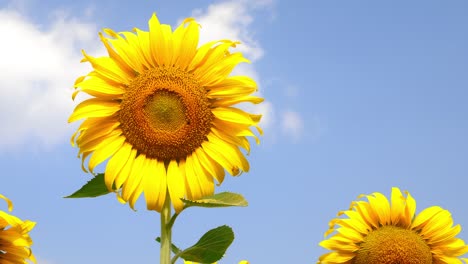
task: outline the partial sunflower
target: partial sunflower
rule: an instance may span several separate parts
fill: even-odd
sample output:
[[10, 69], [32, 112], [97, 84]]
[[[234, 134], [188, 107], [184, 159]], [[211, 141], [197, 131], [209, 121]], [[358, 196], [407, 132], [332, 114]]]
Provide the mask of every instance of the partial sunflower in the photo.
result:
[[320, 256], [318, 263], [377, 264], [443, 264], [467, 263], [468, 259], [459, 257], [468, 252], [468, 247], [463, 240], [455, 237], [461, 230], [460, 225], [453, 226], [453, 220], [449, 211], [445, 210], [438, 206], [433, 206], [425, 209], [415, 217], [416, 203], [412, 196], [406, 191], [406, 198], [397, 187], [393, 187], [391, 195], [391, 204], [383, 194], [377, 192], [370, 195], [362, 195], [358, 198], [366, 197], [368, 201], [361, 200], [352, 202], [349, 210], [339, 212], [338, 216], [344, 215], [348, 218], [337, 218], [330, 221], [330, 229], [325, 233], [325, 237], [336, 231], [332, 236], [320, 243], [322, 247], [334, 251]]
[[[31, 262], [36, 263], [36, 260], [30, 248], [33, 243], [29, 235], [29, 233], [35, 225], [35, 222], [26, 220], [24, 221], [12, 215], [0, 210], [0, 263], [22, 263], [26, 264]], [[13, 211], [13, 203], [7, 198], [0, 194], [0, 198], [6, 201], [8, 205], [8, 211]]]
[[97, 165], [109, 159], [105, 169], [105, 183], [110, 190], [120, 190], [119, 196], [133, 208], [140, 194], [144, 193], [148, 210], [160, 211], [168, 194], [176, 211], [182, 210], [183, 204], [180, 198], [195, 200], [214, 193], [214, 181], [221, 185], [227, 170], [233, 177], [249, 170], [249, 164], [240, 148], [250, 151], [250, 144], [246, 137], [254, 137], [258, 143], [258, 138], [250, 129], [254, 127], [262, 134], [259, 124], [261, 116], [249, 113], [235, 107], [239, 103], [261, 103], [263, 98], [250, 95], [257, 90], [256, 82], [247, 76], [229, 76], [236, 65], [247, 61], [240, 52], [232, 53], [228, 50], [239, 43], [228, 40], [213, 41], [198, 47], [199, 26], [193, 18], [187, 18], [173, 33], [169, 25], [161, 24], [154, 14], [149, 21], [149, 32], [136, 29], [132, 32], [117, 33], [109, 29], [104, 29], [106, 36], [99, 34], [109, 56], [96, 58], [84, 53], [83, 61], [91, 63], [94, 70], [87, 75], [77, 78], [73, 99], [81, 91], [93, 97], [78, 104], [69, 118], [69, 122], [85, 119], [71, 138], [72, 144], [80, 148], [79, 153], [85, 170], [84, 162], [89, 157], [88, 169], [92, 172]]

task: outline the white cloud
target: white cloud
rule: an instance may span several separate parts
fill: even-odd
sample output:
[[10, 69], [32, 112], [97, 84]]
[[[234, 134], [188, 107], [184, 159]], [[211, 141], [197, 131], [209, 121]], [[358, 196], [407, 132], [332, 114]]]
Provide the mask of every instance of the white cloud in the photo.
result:
[[77, 77], [84, 74], [90, 70], [89, 66], [80, 64], [81, 57], [80, 48], [84, 47], [94, 53], [97, 48], [92, 47], [98, 45], [95, 26], [91, 24], [85, 24], [62, 13], [57, 13], [50, 27], [46, 29], [24, 17], [14, 9], [0, 9], [0, 31], [3, 37], [0, 43], [0, 112], [0, 121], [3, 128], [0, 132], [0, 149], [6, 149], [24, 145], [33, 146], [48, 147], [63, 140], [66, 135], [71, 135], [71, 127], [67, 123], [67, 119], [75, 104], [71, 100], [72, 86]]
[[270, 130], [275, 124], [275, 111], [272, 103], [268, 101], [266, 101], [256, 106], [257, 113], [262, 115], [261, 124], [262, 128], [266, 130]]
[[297, 142], [301, 137], [303, 133], [304, 129], [304, 122], [300, 114], [294, 111], [289, 110], [285, 110], [287, 111], [282, 112], [281, 119], [281, 124], [282, 132], [287, 136], [291, 137], [294, 142]]
[[215, 40], [224, 39], [229, 39], [242, 42], [236, 47], [236, 51], [241, 51], [250, 61], [255, 61], [261, 58], [264, 54], [264, 52], [251, 29], [250, 26], [254, 19], [252, 12], [256, 9], [271, 4], [269, 1], [232, 0], [210, 5], [206, 11], [199, 9], [193, 11], [193, 15], [202, 26], [200, 33], [200, 43], [204, 43]]

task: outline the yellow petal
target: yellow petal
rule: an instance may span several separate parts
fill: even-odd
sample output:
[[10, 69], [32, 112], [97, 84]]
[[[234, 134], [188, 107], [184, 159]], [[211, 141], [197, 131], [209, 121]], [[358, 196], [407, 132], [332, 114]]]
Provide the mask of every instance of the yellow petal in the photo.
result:
[[213, 143], [216, 150], [227, 159], [231, 161], [234, 166], [238, 167], [242, 170], [246, 172], [248, 172], [250, 168], [250, 166], [247, 160], [237, 147], [232, 145], [218, 137], [214, 134], [208, 134], [207, 137], [209, 142]]
[[234, 47], [236, 43], [229, 40], [222, 40], [220, 41], [207, 43], [206, 45], [209, 45], [209, 49], [205, 51], [203, 45], [199, 50], [194, 60], [200, 59], [200, 61], [194, 69], [194, 73], [198, 76], [204, 76], [207, 72], [211, 70], [216, 66], [220, 65], [220, 62], [226, 57], [227, 51], [230, 47]]
[[355, 243], [359, 243], [363, 241], [363, 235], [362, 235], [358, 232], [356, 230], [342, 227], [342, 228], [335, 229], [338, 233], [349, 239], [353, 242]]
[[327, 263], [331, 264], [338, 263], [345, 263], [355, 257], [355, 254], [353, 253], [331, 252], [321, 256], [319, 259], [321, 262], [322, 263]]
[[164, 37], [164, 42], [165, 52], [163, 52], [163, 64], [166, 66], [174, 66], [175, 57], [174, 54], [174, 48], [171, 25], [170, 27], [170, 25], [163, 24], [165, 25], [161, 25], [161, 29], [163, 33]]
[[386, 225], [390, 224], [391, 219], [390, 218], [390, 206], [388, 200], [383, 194], [377, 192], [372, 195], [368, 196], [369, 201], [374, 212], [376, 212], [379, 221], [382, 225]]
[[218, 149], [213, 143], [206, 141], [202, 143], [202, 147], [206, 154], [210, 157], [216, 162], [220, 164], [223, 168], [231, 174], [231, 175], [236, 176], [240, 173], [239, 168], [225, 157], [225, 156], [220, 153]]
[[155, 16], [154, 12], [149, 22], [149, 31], [150, 45], [150, 49], [154, 63], [159, 66], [173, 66], [168, 64], [172, 61], [172, 34], [169, 25], [161, 25], [156, 15]]
[[93, 120], [95, 118], [89, 118], [84, 121], [77, 131], [82, 132], [78, 136], [74, 135], [76, 143], [80, 147], [89, 143], [90, 142], [103, 137], [109, 136], [111, 133], [116, 134], [122, 134], [121, 130], [116, 128], [120, 125], [117, 121], [112, 118], [100, 118], [101, 122], [88, 122]]
[[136, 28], [135, 29], [135, 30], [137, 34], [137, 40], [139, 41], [131, 41], [134, 36], [134, 35], [129, 33], [127, 37], [126, 37], [130, 44], [134, 45], [139, 48], [137, 48], [139, 61], [144, 65], [146, 69], [149, 69], [154, 67], [158, 65], [153, 63], [151, 52], [149, 36], [149, 32], [143, 31]]
[[[114, 130], [109, 133], [105, 135], [100, 136], [99, 138], [94, 138], [96, 139], [88, 140], [86, 137], [86, 141], [80, 141], [78, 144], [79, 148], [80, 146], [79, 155], [83, 153], [92, 154], [89, 152], [91, 152], [95, 150], [104, 144], [108, 144], [110, 143], [122, 134], [122, 130]], [[84, 160], [84, 157], [81, 158]]]
[[159, 195], [158, 202], [156, 205], [156, 209], [159, 213], [161, 211], [165, 201], [167, 194], [167, 172], [165, 166], [166, 165], [162, 162], [158, 161], [157, 164], [156, 170], [158, 177], [159, 182], [158, 183], [158, 193]]
[[92, 173], [94, 169], [97, 165], [101, 163], [114, 154], [124, 143], [126, 139], [124, 136], [117, 136], [114, 140], [109, 142], [109, 144], [104, 145], [100, 145], [94, 152], [91, 157], [88, 164], [88, 167], [91, 173]]
[[439, 232], [433, 236], [431, 238], [427, 243], [432, 246], [433, 245], [437, 245], [437, 244], [445, 242], [447, 240], [454, 238], [461, 230], [461, 226], [459, 225], [457, 225], [453, 227], [450, 225], [451, 226], [446, 226]]
[[99, 36], [107, 51], [109, 55], [109, 57], [113, 59], [116, 64], [122, 71], [126, 72], [129, 77], [135, 75], [135, 71], [132, 67], [127, 61], [123, 59], [124, 58], [112, 48], [110, 44], [108, 38], [104, 37], [102, 33], [99, 33]]
[[249, 125], [255, 125], [259, 122], [255, 122], [251, 117], [251, 115], [240, 109], [232, 107], [218, 107], [213, 109], [212, 108], [212, 112], [215, 116], [215, 117], [225, 121], [242, 124]]
[[407, 196], [406, 200], [405, 215], [404, 220], [403, 222], [405, 223], [404, 227], [408, 227], [412, 225], [411, 224], [413, 218], [415, 214], [416, 208], [416, 202], [409, 192], [406, 192]]
[[[146, 158], [144, 154], [139, 154], [134, 161], [130, 172], [129, 173], [125, 183], [122, 188], [122, 197], [125, 201], [129, 201], [130, 196], [138, 187], [142, 179], [142, 168], [144, 167], [144, 163]], [[131, 208], [134, 209], [133, 204], [130, 203]]]
[[[199, 68], [199, 66], [205, 62], [207, 57], [207, 54], [212, 51], [212, 46], [216, 44], [222, 42], [220, 43], [227, 42], [225, 41], [212, 41], [202, 45], [200, 48], [198, 48], [196, 53], [194, 57], [190, 63], [187, 69], [190, 73], [194, 70]], [[230, 42], [230, 41], [226, 41], [228, 42]]]
[[129, 34], [132, 35], [131, 39], [125, 39], [121, 36], [110, 29], [104, 29], [105, 33], [114, 38], [114, 39], [105, 38], [111, 44], [118, 54], [123, 62], [129, 66], [134, 72], [141, 73], [144, 71], [143, 65], [144, 65], [140, 56], [138, 49], [138, 40], [134, 34]]
[[82, 52], [84, 56], [86, 58], [82, 60], [83, 62], [88, 61], [91, 63], [96, 73], [102, 77], [110, 80], [114, 82], [125, 84], [129, 84], [129, 81], [132, 79], [133, 75], [131, 75], [121, 69], [114, 60], [108, 57], [103, 57], [95, 58], [86, 54], [83, 50]]
[[132, 167], [136, 157], [137, 151], [136, 149], [132, 149], [129, 156], [127, 161], [115, 178], [114, 184], [116, 189], [120, 189], [124, 182], [126, 182], [131, 176]]
[[180, 198], [185, 198], [185, 179], [182, 174], [178, 164], [175, 160], [171, 160], [168, 167], [167, 176], [167, 185], [170, 197], [176, 212], [179, 213], [183, 208], [184, 204]]
[[218, 128], [213, 127], [211, 130], [211, 132], [219, 138], [221, 138], [225, 141], [235, 146], [239, 146], [243, 148], [247, 151], [247, 154], [251, 153], [250, 152], [250, 144], [248, 140], [244, 137], [235, 136], [228, 134], [221, 130], [216, 129]]
[[372, 227], [364, 218], [361, 214], [354, 210], [347, 210], [343, 213], [355, 222], [357, 222], [358, 223], [353, 223], [354, 228], [360, 232], [360, 233], [365, 234], [369, 233], [372, 229]]
[[84, 101], [77, 105], [74, 111], [67, 121], [70, 123], [84, 118], [97, 117], [104, 117], [112, 115], [120, 110], [120, 105], [118, 102], [100, 99], [98, 98], [93, 98]]
[[158, 205], [159, 196], [159, 192], [164, 191], [164, 189], [160, 185], [160, 177], [165, 177], [165, 175], [159, 175], [157, 170], [158, 162], [156, 159], [147, 159], [148, 163], [143, 175], [142, 184], [145, 199], [148, 210], [155, 210], [160, 207]]
[[353, 229], [364, 235], [369, 233], [369, 231], [368, 226], [364, 223], [356, 219], [339, 219], [341, 220], [337, 223], [340, 225], [347, 228]]
[[239, 97], [227, 98], [223, 99], [215, 100], [212, 105], [214, 107], [228, 107], [236, 104], [250, 102], [248, 103], [258, 104], [264, 101], [264, 99], [260, 97], [254, 96], [237, 96]]
[[186, 189], [190, 190], [191, 191], [187, 193], [189, 200], [194, 200], [198, 199], [202, 197], [202, 186], [200, 186], [200, 181], [199, 183], [198, 175], [199, 171], [196, 171], [193, 158], [192, 156], [188, 156], [185, 161]]
[[[175, 63], [181, 68], [179, 69], [185, 70], [188, 66], [197, 52], [197, 48], [199, 39], [199, 26], [192, 18], [188, 18], [178, 27], [174, 33], [174, 44], [176, 45], [175, 52], [178, 56]], [[185, 27], [186, 23], [188, 25]]]
[[132, 147], [129, 143], [124, 143], [109, 160], [106, 166], [105, 173], [105, 183], [108, 189], [112, 190], [115, 179], [120, 171], [121, 171], [127, 162], [132, 151], [131, 149]]
[[420, 232], [421, 236], [430, 240], [434, 235], [438, 235], [444, 228], [448, 226], [449, 227], [453, 226], [453, 222], [450, 211], [444, 210], [440, 211], [440, 212], [430, 219], [428, 223], [422, 227], [422, 229]]
[[124, 86], [120, 85], [116, 83], [110, 83], [97, 77], [91, 77], [84, 80], [75, 84], [75, 88], [79, 88], [79, 90], [89, 94], [96, 97], [105, 96], [111, 97], [118, 98], [118, 95], [124, 94], [125, 90]]
[[218, 185], [222, 183], [224, 179], [225, 173], [225, 172], [222, 166], [221, 166], [208, 155], [205, 152], [202, 148], [197, 148], [195, 152], [196, 152], [198, 158], [201, 165], [205, 168], [208, 173], [218, 181]]
[[330, 238], [330, 239], [320, 242], [319, 245], [329, 250], [339, 250], [341, 254], [342, 253], [351, 253], [358, 250], [360, 247], [350, 241], [344, 242], [335, 240], [334, 238]]
[[379, 227], [378, 218], [375, 218], [369, 203], [362, 201], [358, 201], [354, 203], [354, 207], [360, 215], [361, 214], [368, 225], [374, 228], [375, 228]]
[[134, 209], [134, 206], [137, 200], [143, 191], [144, 190], [145, 178], [151, 173], [154, 171], [152, 167], [150, 167], [152, 164], [152, 159], [149, 159], [145, 157], [142, 162], [140, 171], [141, 179], [139, 183], [134, 189], [131, 193], [128, 200], [129, 200], [129, 204], [132, 209]]
[[434, 206], [427, 208], [420, 212], [415, 218], [411, 226], [411, 229], [415, 230], [419, 230], [430, 221], [432, 217], [433, 217], [443, 210], [441, 207], [437, 206]]
[[228, 56], [216, 64], [206, 68], [206, 70], [202, 73], [196, 75], [199, 76], [199, 82], [204, 86], [208, 86], [215, 85], [219, 83], [225, 79], [230, 74], [237, 64], [244, 62], [248, 62], [250, 61], [243, 57], [241, 53], [235, 53]]
[[251, 79], [247, 77], [243, 76], [230, 76], [217, 84], [209, 87], [209, 92], [208, 90], [207, 96], [211, 98], [218, 98], [231, 97], [244, 96], [249, 95], [257, 91], [257, 86], [255, 82]]
[[193, 152], [192, 155], [193, 164], [196, 172], [198, 172], [197, 177], [201, 187], [202, 196], [195, 199], [199, 199], [203, 197], [213, 195], [214, 193], [214, 183], [213, 176], [210, 175], [208, 170], [206, 170], [204, 166], [202, 166], [200, 162], [200, 158], [198, 157], [197, 152]]
[[392, 188], [391, 197], [391, 223], [394, 225], [398, 225], [400, 219], [403, 214], [404, 216], [405, 202], [406, 200], [402, 194], [399, 188], [394, 187]]
[[239, 124], [229, 122], [218, 119], [216, 119], [211, 123], [218, 129], [226, 134], [232, 134], [239, 137], [243, 137], [247, 136], [254, 137], [255, 140], [258, 145], [260, 142], [259, 138], [249, 129], [249, 125]]
[[3, 195], [1, 193], [0, 195], [0, 199], [2, 199], [7, 202], [8, 210], [9, 211], [11, 212], [13, 209], [13, 204], [10, 199], [9, 199]]

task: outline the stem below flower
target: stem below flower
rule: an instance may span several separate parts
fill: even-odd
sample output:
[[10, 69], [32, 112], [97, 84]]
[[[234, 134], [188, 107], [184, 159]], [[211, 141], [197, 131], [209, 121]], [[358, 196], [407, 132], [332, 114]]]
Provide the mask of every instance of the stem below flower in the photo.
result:
[[169, 195], [166, 195], [166, 199], [163, 207], [160, 214], [161, 216], [161, 239], [160, 260], [160, 264], [171, 264], [171, 236], [172, 226], [168, 225], [170, 221], [171, 217], [171, 204]]

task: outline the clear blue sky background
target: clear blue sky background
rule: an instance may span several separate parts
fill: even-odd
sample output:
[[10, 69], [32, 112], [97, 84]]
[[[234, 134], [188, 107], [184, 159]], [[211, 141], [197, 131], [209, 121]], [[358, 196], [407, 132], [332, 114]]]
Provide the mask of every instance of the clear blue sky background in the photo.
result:
[[[182, 18], [194, 15], [209, 23], [201, 25], [205, 35], [219, 39], [235, 36], [245, 43], [243, 48], [247, 57], [253, 58], [253, 64], [243, 70], [254, 75], [267, 102], [258, 110], [265, 114], [265, 135], [260, 146], [254, 145], [250, 157], [251, 171], [237, 178], [229, 177], [217, 191], [241, 192], [251, 204], [247, 208], [189, 209], [176, 221], [173, 241], [181, 247], [189, 246], [208, 229], [227, 224], [234, 228], [237, 237], [221, 263], [236, 263], [243, 258], [255, 263], [314, 263], [324, 251], [318, 245], [331, 219], [361, 193], [382, 192], [388, 196], [393, 185], [409, 191], [417, 200], [418, 212], [431, 205], [439, 205], [451, 211], [455, 221], [465, 228], [458, 236], [468, 241], [468, 221], [466, 188], [468, 181], [468, 1], [280, 1], [276, 0], [248, 1], [116, 1], [0, 0], [0, 156], [1, 176], [0, 192], [13, 200], [17, 217], [36, 221], [37, 225], [31, 234], [34, 241], [33, 250], [43, 264], [123, 263], [158, 263], [159, 246], [153, 239], [159, 235], [159, 214], [146, 210], [142, 201], [137, 204], [137, 213], [118, 203], [113, 195], [92, 199], [62, 199], [78, 188], [92, 176], [81, 172], [77, 149], [70, 147], [69, 138], [76, 125], [68, 125], [66, 120], [75, 105], [70, 98], [74, 79], [90, 70], [89, 65], [80, 65], [80, 49], [85, 48], [90, 54], [99, 55], [103, 51], [96, 32], [105, 27], [125, 32], [136, 26], [147, 31], [147, 21], [155, 11], [162, 22], [175, 26]], [[222, 30], [212, 30], [209, 25], [217, 22]]]

